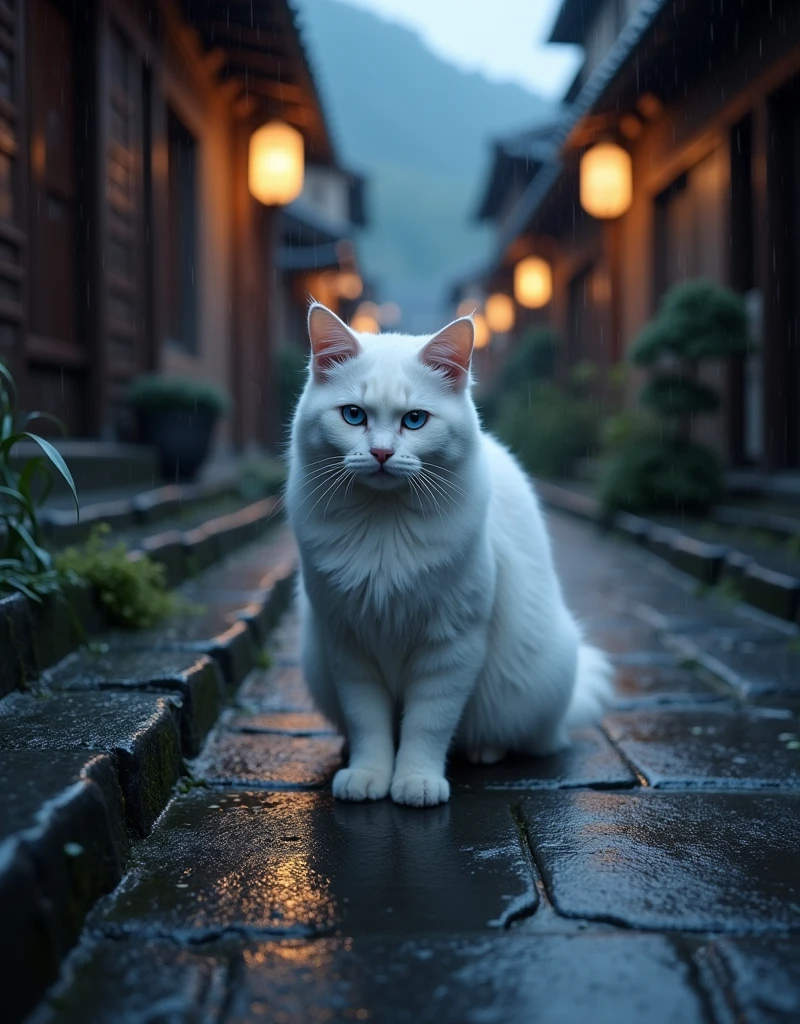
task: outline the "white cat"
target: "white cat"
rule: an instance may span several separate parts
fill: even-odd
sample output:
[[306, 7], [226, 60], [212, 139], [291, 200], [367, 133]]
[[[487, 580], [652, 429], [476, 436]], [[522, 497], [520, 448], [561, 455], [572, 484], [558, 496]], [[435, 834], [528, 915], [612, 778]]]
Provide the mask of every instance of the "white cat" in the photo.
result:
[[308, 319], [312, 356], [309, 377], [293, 421], [286, 508], [300, 548], [302, 660], [308, 686], [321, 711], [342, 729], [349, 743], [349, 766], [337, 772], [332, 790], [339, 799], [355, 801], [392, 797], [398, 803], [420, 806], [442, 803], [450, 797], [444, 762], [452, 744], [476, 762], [496, 762], [509, 751], [545, 755], [567, 745], [567, 728], [599, 717], [610, 691], [611, 669], [603, 653], [582, 643], [578, 626], [565, 606], [552, 561], [548, 536], [532, 486], [512, 456], [482, 429], [470, 393], [470, 363], [475, 331], [470, 318], [457, 319], [431, 338], [355, 333], [323, 305], [313, 304]]

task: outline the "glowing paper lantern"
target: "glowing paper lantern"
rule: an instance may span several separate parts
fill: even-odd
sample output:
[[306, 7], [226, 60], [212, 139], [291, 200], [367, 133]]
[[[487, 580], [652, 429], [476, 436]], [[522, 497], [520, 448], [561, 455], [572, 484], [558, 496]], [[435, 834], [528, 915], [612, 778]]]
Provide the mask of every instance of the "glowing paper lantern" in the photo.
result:
[[520, 305], [533, 309], [540, 308], [546, 305], [551, 299], [553, 290], [552, 271], [548, 262], [540, 257], [529, 256], [517, 263], [514, 269], [514, 293], [516, 300]]
[[304, 172], [304, 143], [302, 135], [295, 129], [281, 121], [272, 121], [257, 129], [250, 138], [248, 182], [251, 194], [262, 203], [269, 206], [286, 205], [299, 196], [303, 188]]
[[456, 309], [456, 316], [459, 317], [468, 316], [474, 313], [482, 304], [480, 299], [469, 296], [459, 302]]
[[473, 317], [474, 331], [474, 345], [476, 349], [481, 349], [487, 346], [491, 340], [491, 333], [485, 317], [479, 313], [475, 313]]
[[355, 300], [363, 293], [363, 283], [361, 278], [357, 272], [353, 270], [346, 270], [340, 272], [337, 277], [337, 291], [340, 297], [350, 300]]
[[381, 327], [375, 317], [367, 312], [361, 312], [357, 311], [351, 321], [350, 325], [353, 330], [360, 333], [379, 333]]
[[596, 145], [584, 153], [580, 163], [580, 201], [584, 210], [592, 216], [601, 219], [612, 219], [623, 215], [630, 207], [632, 200], [632, 164], [630, 154], [620, 146], [610, 142], [604, 142]]
[[509, 331], [513, 328], [515, 320], [515, 313], [514, 302], [508, 295], [501, 293], [495, 293], [488, 297], [485, 304], [484, 312], [488, 327], [493, 333], [504, 333]]

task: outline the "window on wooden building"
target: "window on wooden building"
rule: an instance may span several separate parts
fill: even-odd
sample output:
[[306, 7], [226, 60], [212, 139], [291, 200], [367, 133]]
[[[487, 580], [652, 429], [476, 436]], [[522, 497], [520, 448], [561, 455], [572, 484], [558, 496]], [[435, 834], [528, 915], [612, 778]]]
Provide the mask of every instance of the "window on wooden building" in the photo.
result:
[[168, 284], [168, 320], [170, 340], [189, 353], [197, 353], [198, 243], [197, 141], [174, 113], [168, 111], [169, 174], [168, 179], [168, 247], [167, 262]]

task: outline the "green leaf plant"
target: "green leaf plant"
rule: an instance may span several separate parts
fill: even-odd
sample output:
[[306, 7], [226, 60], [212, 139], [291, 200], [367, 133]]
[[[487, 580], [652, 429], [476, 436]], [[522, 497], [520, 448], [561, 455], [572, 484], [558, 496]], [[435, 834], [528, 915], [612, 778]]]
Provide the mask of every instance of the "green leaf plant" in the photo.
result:
[[[12, 374], [6, 365], [0, 362], [0, 594], [5, 591], [18, 591], [37, 603], [50, 594], [62, 594], [65, 582], [78, 582], [59, 571], [41, 540], [40, 510], [52, 487], [54, 474], [59, 474], [69, 487], [79, 516], [78, 496], [72, 476], [62, 456], [49, 441], [29, 429], [30, 424], [38, 420], [50, 420], [64, 433], [64, 426], [54, 417], [44, 412], [18, 413], [16, 387]], [[42, 452], [20, 462], [11, 458], [14, 447], [23, 440], [35, 443]]]

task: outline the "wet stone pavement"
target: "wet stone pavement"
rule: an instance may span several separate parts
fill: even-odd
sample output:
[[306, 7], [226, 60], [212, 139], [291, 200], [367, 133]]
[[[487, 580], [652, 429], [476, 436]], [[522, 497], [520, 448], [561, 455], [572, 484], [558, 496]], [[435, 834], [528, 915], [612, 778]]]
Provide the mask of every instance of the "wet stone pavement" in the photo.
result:
[[[601, 726], [576, 732], [571, 750], [541, 761], [510, 761], [487, 769], [452, 763], [453, 799], [443, 807], [419, 811], [391, 804], [345, 805], [332, 801], [329, 781], [340, 762], [341, 743], [311, 705], [298, 667], [296, 621], [288, 615], [271, 641], [271, 668], [250, 674], [192, 766], [194, 783], [177, 794], [148, 838], [133, 845], [131, 868], [116, 891], [98, 903], [58, 985], [33, 1016], [34, 1024], [123, 1022], [372, 1021], [496, 1024], [668, 1024], [800, 1021], [800, 731], [797, 678], [785, 666], [795, 658], [797, 640], [770, 621], [700, 598], [691, 585], [648, 554], [564, 517], [551, 517], [556, 553], [569, 600], [591, 637], [612, 653], [618, 670], [617, 702]], [[687, 644], [707, 636], [728, 653], [745, 644], [740, 670], [713, 675], [687, 658]], [[770, 653], [751, 687], [746, 666], [760, 648]], [[783, 671], [769, 678], [768, 665], [782, 658]]]

